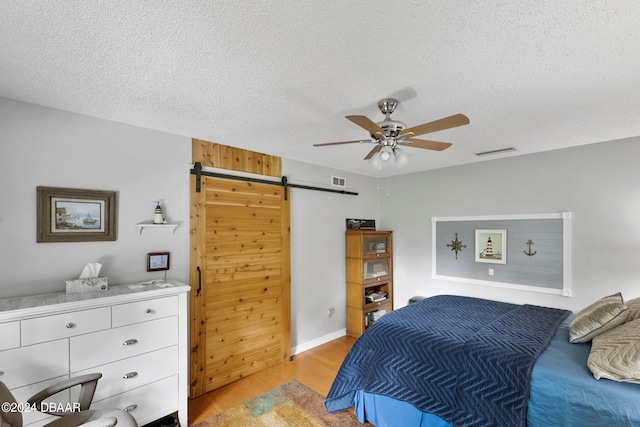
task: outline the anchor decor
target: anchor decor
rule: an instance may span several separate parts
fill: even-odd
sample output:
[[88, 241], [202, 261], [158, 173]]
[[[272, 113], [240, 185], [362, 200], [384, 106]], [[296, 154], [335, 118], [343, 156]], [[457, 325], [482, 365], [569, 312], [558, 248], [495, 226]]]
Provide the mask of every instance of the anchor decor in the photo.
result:
[[538, 252], [536, 251], [531, 252], [531, 245], [532, 245], [535, 243], [530, 239], [525, 243], [529, 246], [528, 251], [523, 251], [526, 255], [531, 256], [535, 255]]
[[455, 240], [451, 240], [451, 244], [448, 244], [445, 246], [453, 248], [450, 250], [455, 251], [456, 257], [457, 260], [458, 258], [458, 252], [462, 252], [462, 248], [466, 248], [466, 245], [462, 245], [462, 241], [458, 241], [458, 233], [455, 233]]

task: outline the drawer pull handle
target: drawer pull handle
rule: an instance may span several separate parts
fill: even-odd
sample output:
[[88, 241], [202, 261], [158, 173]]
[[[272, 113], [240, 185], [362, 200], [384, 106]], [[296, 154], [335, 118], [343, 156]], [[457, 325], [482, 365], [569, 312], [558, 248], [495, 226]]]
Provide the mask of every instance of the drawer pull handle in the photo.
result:
[[123, 342], [124, 347], [125, 346], [136, 344], [139, 341], [136, 339], [130, 339]]
[[136, 409], [138, 405], [137, 404], [134, 404], [130, 405], [125, 408], [124, 407], [124, 411], [128, 412], [132, 411]]
[[4, 371], [0, 371], [0, 376], [4, 375], [6, 373]]
[[67, 327], [65, 328], [72, 329], [76, 327], [76, 325], [74, 323], [70, 322], [65, 325]]
[[129, 379], [137, 376], [138, 374], [138, 373], [134, 371], [135, 372], [130, 372], [124, 375], [123, 378], [124, 379]]
[[154, 311], [152, 309], [148, 308], [147, 310], [146, 308], [146, 313], [148, 314], [152, 314]]

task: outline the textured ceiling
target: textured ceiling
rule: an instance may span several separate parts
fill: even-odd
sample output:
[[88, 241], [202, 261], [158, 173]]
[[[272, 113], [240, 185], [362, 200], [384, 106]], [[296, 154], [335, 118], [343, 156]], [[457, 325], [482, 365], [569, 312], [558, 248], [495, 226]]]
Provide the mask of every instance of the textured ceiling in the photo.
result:
[[[518, 155], [640, 135], [640, 2], [636, 0], [446, 0], [268, 1], [4, 0], [0, 2], [0, 96], [257, 151], [372, 176], [387, 176], [484, 160], [473, 153], [514, 146]], [[362, 159], [373, 146], [362, 144], [317, 148], [311, 144], [366, 138], [366, 132], [343, 117], [351, 113], [382, 120], [376, 101], [394, 95], [401, 101], [392, 118], [413, 126], [460, 112], [470, 117], [470, 125], [426, 135], [422, 138], [455, 143], [443, 152], [407, 148], [413, 159], [405, 169], [376, 172]]]

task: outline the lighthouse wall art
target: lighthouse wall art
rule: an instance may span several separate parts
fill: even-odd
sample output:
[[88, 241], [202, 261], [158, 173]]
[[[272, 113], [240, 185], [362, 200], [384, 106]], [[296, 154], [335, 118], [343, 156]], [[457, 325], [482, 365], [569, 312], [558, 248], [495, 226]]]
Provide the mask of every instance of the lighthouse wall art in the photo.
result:
[[499, 264], [506, 264], [507, 242], [506, 229], [475, 229], [475, 261], [478, 262], [494, 263]]

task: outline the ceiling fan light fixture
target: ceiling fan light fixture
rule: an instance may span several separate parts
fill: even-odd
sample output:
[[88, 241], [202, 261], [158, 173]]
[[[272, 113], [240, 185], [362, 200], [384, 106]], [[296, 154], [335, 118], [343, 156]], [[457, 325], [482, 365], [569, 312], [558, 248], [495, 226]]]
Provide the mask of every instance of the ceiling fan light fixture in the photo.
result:
[[378, 154], [380, 162], [384, 163], [388, 163], [392, 161], [393, 161], [393, 151], [390, 147], [386, 146], [380, 150]]
[[405, 151], [398, 148], [396, 148], [394, 152], [396, 165], [398, 168], [402, 168], [406, 166], [409, 162], [411, 158], [411, 156]]
[[409, 163], [411, 156], [405, 151], [398, 148], [393, 148], [389, 146], [385, 146], [368, 160], [371, 166], [376, 170], [381, 170], [385, 168], [394, 167], [401, 168], [405, 166]]
[[379, 157], [379, 153], [377, 153], [371, 157], [368, 161], [372, 168], [376, 170], [382, 170], [383, 168], [383, 164], [380, 160]]
[[370, 141], [357, 140], [316, 144], [313, 146], [328, 146], [368, 142], [377, 144], [364, 158], [375, 170], [380, 170], [387, 166], [391, 166], [401, 168], [407, 165], [410, 160], [410, 155], [397, 148], [399, 146], [441, 151], [451, 147], [451, 143], [418, 139], [413, 137], [469, 124], [469, 118], [462, 114], [456, 114], [408, 128], [405, 123], [392, 119], [391, 115], [399, 102], [395, 98], [382, 99], [378, 104], [379, 108], [385, 119], [377, 123], [362, 115], [348, 115], [344, 117], [368, 132], [371, 137]]

